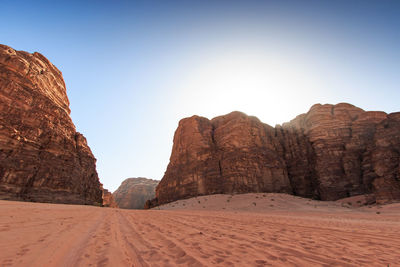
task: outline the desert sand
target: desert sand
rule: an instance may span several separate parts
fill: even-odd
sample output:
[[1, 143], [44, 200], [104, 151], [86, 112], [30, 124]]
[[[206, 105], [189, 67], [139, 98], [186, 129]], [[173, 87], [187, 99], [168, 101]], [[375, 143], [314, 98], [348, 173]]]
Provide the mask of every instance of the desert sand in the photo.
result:
[[216, 266], [393, 266], [400, 266], [400, 203], [381, 206], [358, 207], [350, 201], [343, 202], [323, 202], [304, 199], [282, 194], [246, 194], [244, 195], [216, 195], [199, 197], [176, 202], [151, 210], [127, 210], [86, 206], [0, 201], [0, 266]]

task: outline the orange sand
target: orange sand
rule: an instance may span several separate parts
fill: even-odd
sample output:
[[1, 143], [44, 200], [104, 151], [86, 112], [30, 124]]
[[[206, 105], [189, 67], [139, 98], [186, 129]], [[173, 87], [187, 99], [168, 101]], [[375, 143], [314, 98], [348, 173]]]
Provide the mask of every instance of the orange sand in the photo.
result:
[[400, 266], [400, 204], [356, 208], [337, 202], [322, 202], [308, 200], [281, 194], [247, 194], [234, 196], [226, 195], [205, 196], [164, 205], [161, 209], [176, 209], [142, 211], [92, 207], [88, 206], [63, 205], [0, 201], [0, 266], [202, 266], [388, 266]]

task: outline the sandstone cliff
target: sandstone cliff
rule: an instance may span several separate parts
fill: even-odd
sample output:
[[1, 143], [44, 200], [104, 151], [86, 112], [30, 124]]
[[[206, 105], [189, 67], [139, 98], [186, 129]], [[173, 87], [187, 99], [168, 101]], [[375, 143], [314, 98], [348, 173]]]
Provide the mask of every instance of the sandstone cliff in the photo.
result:
[[308, 113], [300, 115], [290, 122], [274, 128], [240, 112], [235, 112], [209, 120], [203, 117], [195, 116], [181, 120], [175, 134], [172, 152], [166, 172], [156, 189], [156, 198], [149, 202], [148, 207], [194, 196], [219, 193], [271, 192], [282, 192], [315, 199], [332, 200], [363, 194], [375, 194], [377, 202], [400, 200], [400, 161], [399, 157], [400, 145], [400, 113], [387, 114], [383, 112], [368, 112], [349, 104], [342, 103], [335, 105], [314, 105]]
[[69, 101], [67, 97], [65, 84], [61, 72], [42, 55], [38, 53], [31, 54], [23, 51], [18, 51], [0, 44], [0, 199], [7, 199], [59, 203], [91, 204], [102, 205], [102, 192], [95, 165], [96, 160], [92, 154], [84, 136], [77, 132], [70, 116]]
[[102, 197], [103, 201], [103, 207], [119, 208], [114, 198], [113, 194], [106, 189], [103, 189], [103, 193]]
[[155, 189], [159, 182], [160, 181], [144, 178], [129, 178], [124, 180], [119, 187], [113, 194], [119, 208], [130, 209], [143, 209], [145, 204], [147, 200], [154, 198], [155, 194]]

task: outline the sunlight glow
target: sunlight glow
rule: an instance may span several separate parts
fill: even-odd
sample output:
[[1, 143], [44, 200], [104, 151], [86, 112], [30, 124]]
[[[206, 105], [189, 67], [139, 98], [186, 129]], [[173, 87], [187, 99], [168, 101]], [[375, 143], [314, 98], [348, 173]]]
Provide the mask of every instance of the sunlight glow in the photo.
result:
[[278, 55], [269, 55], [259, 51], [244, 54], [237, 51], [237, 53], [225, 53], [213, 58], [205, 58], [195, 67], [183, 75], [184, 76], [179, 87], [180, 100], [178, 112], [185, 116], [196, 114], [210, 118], [228, 113], [235, 110], [258, 116], [260, 120], [273, 126], [287, 121], [304, 112], [304, 102], [313, 101], [313, 96], [321, 87], [321, 83], [316, 75], [303, 64], [289, 61]]

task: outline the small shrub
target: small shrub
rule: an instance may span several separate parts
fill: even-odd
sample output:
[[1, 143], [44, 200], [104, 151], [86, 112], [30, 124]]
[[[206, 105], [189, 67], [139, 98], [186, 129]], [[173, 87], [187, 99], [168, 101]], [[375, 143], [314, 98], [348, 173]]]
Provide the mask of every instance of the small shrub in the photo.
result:
[[256, 202], [251, 203], [255, 206], [256, 206]]

